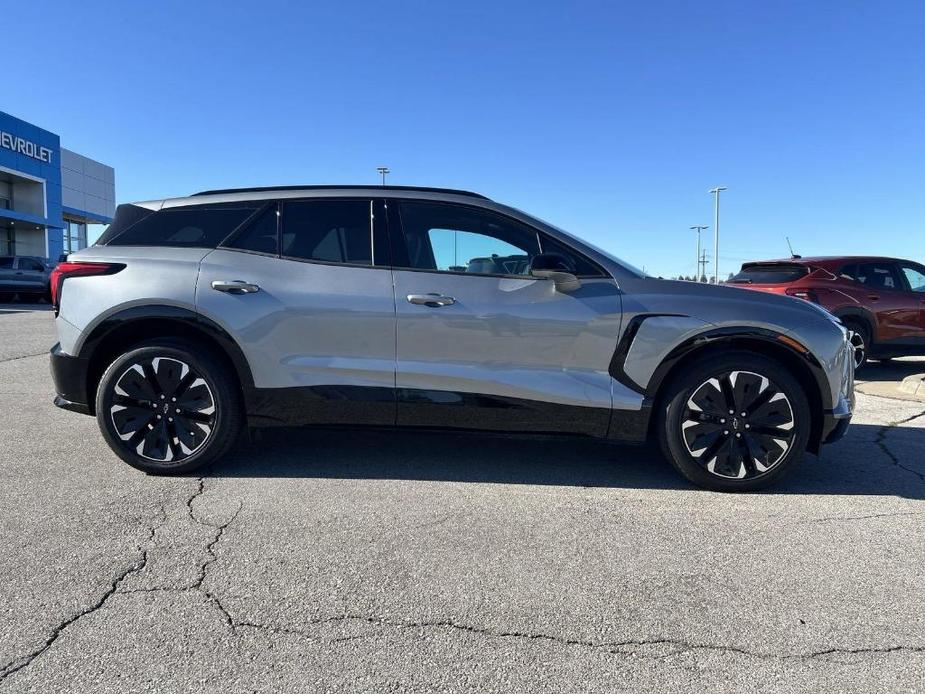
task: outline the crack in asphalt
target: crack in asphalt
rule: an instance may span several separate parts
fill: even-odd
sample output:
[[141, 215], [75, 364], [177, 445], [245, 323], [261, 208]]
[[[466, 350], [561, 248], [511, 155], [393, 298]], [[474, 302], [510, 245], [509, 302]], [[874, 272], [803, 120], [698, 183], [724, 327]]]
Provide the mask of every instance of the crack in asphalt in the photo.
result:
[[899, 420], [888, 423], [878, 431], [874, 442], [894, 465], [899, 468], [916, 476], [921, 482], [925, 483], [925, 474], [902, 464], [897, 456], [889, 447], [886, 441], [887, 433], [892, 429], [921, 417], [925, 416], [925, 411], [924, 411]]
[[[911, 646], [903, 645], [862, 648], [833, 648], [805, 653], [780, 654], [752, 651], [735, 646], [692, 642], [669, 638], [637, 639], [607, 642], [601, 642], [563, 637], [550, 634], [515, 631], [499, 631], [467, 624], [461, 624], [452, 620], [412, 621], [396, 621], [385, 618], [346, 614], [315, 619], [308, 622], [310, 626], [348, 621], [352, 621], [391, 628], [422, 630], [436, 628], [451, 629], [468, 633], [497, 638], [524, 639], [554, 643], [563, 646], [574, 646], [600, 650], [616, 655], [628, 655], [663, 659], [688, 652], [702, 650], [735, 653], [747, 657], [776, 660], [821, 658], [833, 655], [849, 655], [882, 654], [897, 652], [925, 652], [925, 646]], [[276, 634], [295, 636], [316, 640], [317, 638], [303, 629], [231, 620], [232, 629], [251, 628]], [[652, 655], [641, 653], [637, 650], [652, 646], [670, 646], [676, 649], [666, 654]], [[353, 635], [327, 640], [328, 644], [340, 643], [370, 636], [371, 635]]]
[[83, 618], [103, 608], [113, 595], [125, 595], [144, 592], [177, 592], [196, 591], [200, 592], [223, 613], [227, 622], [232, 625], [232, 620], [217, 596], [202, 588], [210, 565], [218, 558], [215, 551], [227, 528], [237, 517], [243, 507], [243, 503], [239, 502], [237, 509], [227, 521], [217, 525], [198, 518], [193, 510], [193, 503], [205, 490], [204, 477], [200, 477], [196, 489], [185, 503], [189, 517], [192, 521], [215, 529], [215, 535], [206, 546], [206, 559], [200, 564], [198, 576], [189, 586], [178, 588], [160, 588], [156, 587], [126, 590], [120, 590], [120, 586], [128, 577], [141, 571], [146, 567], [150, 551], [154, 548], [157, 531], [167, 523], [166, 505], [162, 503], [160, 507], [160, 520], [149, 528], [148, 536], [138, 546], [139, 556], [112, 581], [98, 600], [90, 606], [70, 616], [56, 627], [41, 646], [28, 654], [17, 658], [0, 668], [0, 685], [9, 676], [29, 666], [52, 646], [67, 628]]
[[39, 356], [46, 355], [49, 353], [48, 350], [37, 353], [24, 355], [2, 359], [0, 359], [0, 363], [4, 363], [19, 360]]
[[[842, 655], [874, 655], [901, 652], [925, 653], [925, 646], [901, 645], [859, 648], [832, 648], [804, 653], [775, 653], [752, 651], [732, 645], [699, 643], [670, 638], [658, 638], [603, 642], [563, 637], [552, 634], [520, 631], [500, 631], [445, 619], [425, 621], [402, 621], [376, 616], [367, 616], [346, 613], [309, 620], [304, 627], [352, 621], [358, 623], [404, 630], [447, 629], [494, 638], [525, 639], [599, 650], [612, 654], [663, 659], [698, 650], [734, 653], [747, 657], [778, 660], [823, 658]], [[154, 547], [158, 530], [166, 524], [167, 512], [164, 502], [160, 507], [160, 520], [149, 528], [148, 535], [137, 547], [138, 557], [111, 582], [97, 601], [62, 621], [38, 648], [26, 655], [18, 657], [0, 668], [0, 685], [13, 674], [27, 667], [44, 654], [71, 625], [103, 608], [113, 595], [160, 592], [179, 593], [194, 591], [201, 593], [220, 615], [223, 622], [235, 633], [240, 629], [253, 629], [274, 634], [319, 640], [305, 628], [295, 628], [235, 619], [216, 593], [203, 587], [210, 567], [218, 559], [216, 551], [228, 528], [237, 518], [243, 507], [243, 502], [239, 502], [236, 510], [225, 522], [216, 524], [198, 517], [194, 509], [195, 501], [205, 493], [205, 476], [198, 478], [196, 488], [185, 502], [188, 518], [194, 523], [215, 529], [215, 534], [205, 547], [205, 558], [199, 565], [196, 579], [187, 586], [177, 587], [155, 586], [124, 590], [119, 588], [127, 578], [143, 570], [147, 565], [149, 553]], [[925, 483], [925, 474], [904, 466], [889, 448], [884, 437], [890, 429], [924, 416], [925, 411], [881, 427], [874, 441], [894, 465], [916, 476]], [[897, 512], [857, 516], [817, 518], [812, 523], [861, 520], [876, 518], [917, 515], [921, 512]], [[368, 633], [325, 639], [329, 645], [372, 636]], [[675, 649], [667, 653], [646, 655], [638, 649], [664, 645]], [[447, 521], [453, 513], [421, 525], [439, 525]], [[1, 361], [11, 361], [45, 354], [41, 353]]]
[[149, 545], [153, 542], [158, 529], [163, 526], [166, 521], [166, 507], [161, 503], [160, 510], [160, 521], [149, 528], [148, 534], [144, 541], [138, 544], [137, 549], [139, 556], [112, 581], [97, 601], [88, 607], [70, 616], [55, 627], [42, 645], [28, 654], [15, 659], [0, 668], [0, 685], [4, 682], [9, 676], [29, 666], [52, 646], [68, 627], [84, 617], [97, 611], [103, 607], [112, 595], [116, 594], [121, 583], [131, 575], [140, 571], [146, 566], [148, 559]]
[[891, 512], [857, 516], [833, 516], [814, 519], [807, 522], [812, 523], [820, 523], [844, 521], [851, 521], [872, 519], [898, 517], [916, 515], [922, 515], [923, 512], [909, 511], [903, 512]]
[[188, 517], [195, 523], [215, 529], [215, 535], [205, 547], [206, 558], [199, 566], [198, 575], [194, 581], [186, 586], [174, 587], [155, 586], [118, 591], [120, 595], [161, 592], [170, 593], [183, 593], [193, 591], [201, 592], [208, 601], [216, 607], [227, 624], [233, 627], [233, 620], [217, 595], [203, 587], [209, 566], [217, 560], [216, 548], [222, 539], [226, 530], [236, 519], [243, 507], [243, 502], [239, 502], [237, 509], [226, 521], [217, 525], [198, 517], [193, 510], [194, 501], [205, 492], [205, 477], [199, 477], [197, 488], [185, 502]]

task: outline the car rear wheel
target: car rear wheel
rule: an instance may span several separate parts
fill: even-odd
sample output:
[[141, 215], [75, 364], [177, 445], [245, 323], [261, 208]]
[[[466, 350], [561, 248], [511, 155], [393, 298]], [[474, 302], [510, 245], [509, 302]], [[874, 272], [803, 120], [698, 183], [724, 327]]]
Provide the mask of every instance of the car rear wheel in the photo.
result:
[[9, 292], [0, 292], [0, 303], [9, 303], [13, 301], [14, 294]]
[[131, 466], [152, 474], [177, 474], [191, 471], [225, 456], [236, 443], [243, 424], [241, 401], [233, 375], [225, 368], [221, 359], [196, 345], [182, 341], [162, 340], [137, 347], [117, 358], [104, 372], [95, 399], [98, 423], [105, 439], [114, 452]]
[[845, 326], [849, 332], [849, 339], [854, 349], [854, 356], [855, 370], [862, 368], [867, 361], [869, 355], [871, 340], [871, 334], [867, 325], [856, 320], [849, 319], [844, 321]]
[[659, 412], [659, 435], [663, 453], [682, 475], [698, 486], [717, 491], [751, 491], [763, 488], [777, 481], [801, 459], [809, 439], [811, 416], [805, 392], [792, 374], [782, 364], [763, 356], [747, 352], [736, 351], [704, 359], [691, 365], [669, 387]]

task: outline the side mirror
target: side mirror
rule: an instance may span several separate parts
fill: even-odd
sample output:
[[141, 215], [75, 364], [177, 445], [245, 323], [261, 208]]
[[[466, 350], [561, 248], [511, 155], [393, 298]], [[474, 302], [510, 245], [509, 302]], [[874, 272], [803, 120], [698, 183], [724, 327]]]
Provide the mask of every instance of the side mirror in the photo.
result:
[[575, 291], [581, 287], [581, 282], [574, 273], [574, 269], [568, 259], [558, 254], [551, 253], [547, 254], [539, 254], [532, 259], [530, 266], [530, 274], [534, 277], [553, 280], [557, 291], [565, 293]]

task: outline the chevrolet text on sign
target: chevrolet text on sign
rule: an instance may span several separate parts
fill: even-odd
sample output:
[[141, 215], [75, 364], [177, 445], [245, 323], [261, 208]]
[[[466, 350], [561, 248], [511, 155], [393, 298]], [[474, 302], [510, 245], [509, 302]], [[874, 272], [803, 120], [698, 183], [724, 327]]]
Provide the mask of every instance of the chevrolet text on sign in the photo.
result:
[[17, 153], [23, 154], [47, 163], [51, 163], [52, 150], [20, 137], [11, 135], [10, 133], [0, 131], [0, 145], [5, 148]]

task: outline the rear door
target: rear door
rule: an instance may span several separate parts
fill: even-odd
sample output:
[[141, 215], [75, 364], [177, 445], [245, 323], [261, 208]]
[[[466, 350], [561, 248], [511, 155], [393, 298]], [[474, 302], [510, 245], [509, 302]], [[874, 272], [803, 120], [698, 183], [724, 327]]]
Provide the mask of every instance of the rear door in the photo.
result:
[[197, 291], [197, 309], [226, 329], [237, 340], [249, 362], [263, 407], [260, 414], [279, 423], [338, 423], [393, 424], [395, 420], [395, 309], [387, 243], [375, 229], [375, 202], [370, 198], [289, 200], [271, 203], [202, 261]]
[[[609, 366], [620, 327], [621, 297], [614, 281], [589, 261], [525, 224], [488, 210], [472, 206], [420, 201], [390, 202], [389, 229], [392, 238], [397, 319], [397, 371], [398, 423], [405, 425], [546, 431], [572, 431], [606, 436], [612, 399]], [[567, 254], [584, 280], [581, 288], [569, 294], [557, 291], [553, 280], [533, 278], [529, 273], [530, 260], [540, 252]]]

